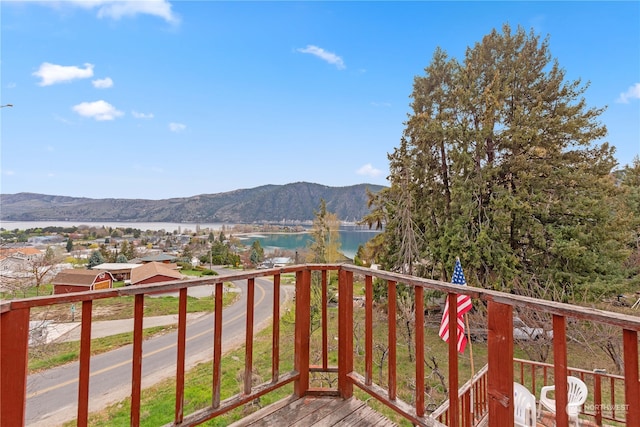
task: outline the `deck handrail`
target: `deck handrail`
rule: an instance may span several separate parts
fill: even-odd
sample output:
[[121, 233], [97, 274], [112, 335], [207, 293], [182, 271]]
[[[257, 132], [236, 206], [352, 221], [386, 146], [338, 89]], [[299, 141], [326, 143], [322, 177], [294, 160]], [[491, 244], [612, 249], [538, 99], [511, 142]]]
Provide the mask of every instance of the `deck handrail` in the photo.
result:
[[[475, 420], [479, 421], [486, 417], [487, 413], [486, 388], [486, 378], [488, 371], [488, 364], [486, 364], [460, 387], [458, 391], [459, 400], [464, 400], [469, 402], [473, 407], [472, 413]], [[446, 419], [448, 411], [450, 410], [450, 402], [448, 398], [435, 410], [431, 414], [432, 417], [441, 420]]]
[[[26, 390], [29, 315], [31, 308], [66, 303], [82, 303], [81, 341], [77, 424], [87, 426], [92, 303], [96, 300], [124, 296], [134, 296], [134, 334], [133, 343], [131, 425], [140, 425], [140, 403], [144, 296], [167, 292], [179, 292], [178, 355], [175, 418], [171, 425], [196, 425], [292, 382], [295, 395], [335, 393], [346, 398], [352, 396], [354, 384], [416, 425], [442, 425], [433, 415], [426, 413], [422, 393], [417, 391], [412, 402], [404, 402], [397, 396], [396, 355], [396, 289], [400, 284], [408, 286], [415, 292], [415, 358], [424, 360], [424, 290], [441, 291], [453, 302], [458, 294], [465, 294], [488, 305], [488, 367], [482, 374], [487, 380], [482, 394], [489, 420], [501, 420], [508, 425], [513, 419], [513, 370], [499, 369], [514, 362], [512, 324], [514, 308], [527, 308], [553, 315], [553, 353], [555, 364], [550, 366], [556, 378], [564, 377], [575, 369], [567, 367], [566, 319], [582, 319], [614, 326], [622, 330], [624, 369], [624, 401], [631, 402], [640, 395], [638, 367], [638, 337], [640, 317], [504, 293], [497, 291], [453, 284], [346, 264], [303, 264], [288, 267], [238, 272], [217, 276], [119, 288], [4, 301], [0, 303], [0, 395], [0, 427], [24, 425]], [[292, 371], [279, 373], [279, 339], [277, 335], [279, 320], [279, 291], [274, 292], [272, 374], [270, 381], [254, 386], [251, 381], [252, 361], [253, 287], [257, 278], [273, 278], [274, 290], [280, 288], [280, 276], [286, 273], [295, 273], [295, 351]], [[183, 414], [184, 372], [187, 291], [191, 286], [215, 285], [214, 309], [212, 405], [191, 414]], [[220, 393], [223, 282], [242, 281], [247, 283], [247, 319], [244, 341], [246, 351], [243, 388], [239, 394], [222, 401]], [[374, 383], [372, 376], [372, 283], [374, 278], [386, 282], [389, 298], [387, 325], [390, 350], [386, 386]], [[448, 357], [449, 381], [449, 402], [463, 411], [448, 411], [447, 424], [452, 426], [473, 425], [477, 422], [468, 417], [470, 387], [460, 396], [458, 384], [458, 356], [454, 340], [450, 340]], [[337, 367], [328, 364], [326, 280], [328, 271], [337, 272], [339, 286]], [[322, 288], [322, 322], [321, 366], [312, 366], [310, 362], [310, 318], [312, 274], [319, 274]], [[364, 280], [365, 363], [363, 373], [354, 366], [354, 279], [356, 275]], [[337, 373], [337, 390], [319, 389], [310, 385], [311, 372]], [[561, 381], [556, 391], [558, 405], [557, 426], [568, 426], [567, 413], [562, 411], [567, 395]], [[624, 410], [627, 425], [640, 425], [640, 407], [628, 404]], [[414, 378], [416, 390], [424, 390], [424, 365], [416, 362]], [[450, 330], [456, 330], [456, 303], [449, 305]]]

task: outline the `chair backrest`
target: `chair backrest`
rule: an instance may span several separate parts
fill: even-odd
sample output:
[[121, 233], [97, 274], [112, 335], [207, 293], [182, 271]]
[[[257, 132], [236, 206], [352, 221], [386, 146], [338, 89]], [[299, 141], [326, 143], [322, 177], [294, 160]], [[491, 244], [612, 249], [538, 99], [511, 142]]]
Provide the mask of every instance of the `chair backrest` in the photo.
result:
[[568, 382], [568, 403], [575, 405], [582, 405], [586, 401], [588, 393], [588, 389], [586, 384], [578, 378], [573, 376], [568, 376], [567, 380]]
[[514, 381], [514, 421], [517, 426], [535, 426], [536, 420], [536, 398], [526, 387]]

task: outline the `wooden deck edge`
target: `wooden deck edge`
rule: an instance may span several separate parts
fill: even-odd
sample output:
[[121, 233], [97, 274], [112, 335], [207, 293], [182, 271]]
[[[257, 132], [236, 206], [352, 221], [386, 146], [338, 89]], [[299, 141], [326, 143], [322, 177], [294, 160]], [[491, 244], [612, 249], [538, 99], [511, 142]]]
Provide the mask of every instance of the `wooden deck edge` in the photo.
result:
[[429, 416], [418, 417], [415, 412], [415, 408], [411, 405], [399, 399], [391, 400], [386, 390], [376, 384], [366, 385], [364, 377], [356, 372], [350, 372], [347, 376], [352, 383], [385, 405], [398, 413], [406, 419], [416, 425], [428, 427], [446, 427], [446, 425]]

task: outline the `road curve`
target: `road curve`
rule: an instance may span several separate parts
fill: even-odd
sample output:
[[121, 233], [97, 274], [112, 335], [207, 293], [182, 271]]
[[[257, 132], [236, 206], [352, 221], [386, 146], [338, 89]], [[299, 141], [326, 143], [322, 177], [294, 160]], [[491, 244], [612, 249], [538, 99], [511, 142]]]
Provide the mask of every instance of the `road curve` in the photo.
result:
[[[74, 419], [77, 415], [78, 378], [79, 364], [76, 362], [28, 376], [27, 389], [26, 425], [34, 427], [52, 427]], [[94, 412], [130, 396], [132, 377], [132, 346], [130, 345], [91, 358], [89, 393], [89, 411]], [[142, 365], [143, 389], [164, 379], [175, 377], [177, 331], [143, 341], [143, 360]], [[198, 364], [212, 359], [213, 325], [213, 313], [208, 313], [187, 324], [186, 364], [188, 369]], [[244, 344], [246, 301], [246, 280], [233, 283], [241, 290], [240, 300], [223, 310], [223, 352]], [[272, 317], [273, 284], [270, 280], [256, 279], [255, 286], [254, 331], [257, 332], [269, 324], [267, 320]], [[284, 285], [281, 297], [283, 301], [288, 297]], [[225, 270], [219, 270], [220, 274], [225, 274]]]

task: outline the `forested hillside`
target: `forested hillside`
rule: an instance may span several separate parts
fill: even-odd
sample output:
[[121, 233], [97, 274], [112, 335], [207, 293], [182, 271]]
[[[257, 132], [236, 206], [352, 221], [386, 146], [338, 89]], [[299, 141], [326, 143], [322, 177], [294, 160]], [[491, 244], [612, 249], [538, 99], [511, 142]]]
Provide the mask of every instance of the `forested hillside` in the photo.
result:
[[200, 222], [251, 223], [287, 221], [292, 222], [303, 222], [312, 221], [322, 198], [326, 201], [327, 210], [336, 214], [341, 221], [359, 221], [367, 212], [367, 189], [373, 193], [379, 192], [384, 187], [375, 185], [364, 184], [342, 187], [330, 187], [312, 183], [301, 182], [283, 185], [267, 185], [250, 189], [242, 189], [224, 193], [198, 195], [190, 197], [159, 200], [131, 199], [95, 199], [24, 193], [0, 195], [0, 219], [16, 221], [129, 221], [152, 222]]

